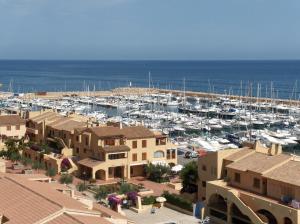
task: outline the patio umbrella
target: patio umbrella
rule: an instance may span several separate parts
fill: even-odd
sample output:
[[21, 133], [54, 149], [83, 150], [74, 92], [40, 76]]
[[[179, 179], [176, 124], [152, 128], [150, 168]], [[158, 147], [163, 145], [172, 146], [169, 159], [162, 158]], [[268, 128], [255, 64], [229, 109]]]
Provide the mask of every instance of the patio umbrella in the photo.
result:
[[158, 197], [157, 199], [156, 197], [156, 201], [160, 203], [162, 203], [166, 201], [166, 198], [162, 197]]
[[183, 166], [179, 164], [180, 165], [177, 165], [171, 168], [171, 171], [176, 172], [178, 172], [182, 170], [183, 168]]

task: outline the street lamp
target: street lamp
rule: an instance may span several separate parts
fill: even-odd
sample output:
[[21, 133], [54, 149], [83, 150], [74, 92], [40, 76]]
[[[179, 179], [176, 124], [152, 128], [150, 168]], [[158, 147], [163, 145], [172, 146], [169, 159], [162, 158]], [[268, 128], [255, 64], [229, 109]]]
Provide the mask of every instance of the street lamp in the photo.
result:
[[85, 186], [86, 177], [85, 179], [86, 175], [86, 171], [84, 169], [83, 173], [84, 185], [84, 189], [86, 185]]

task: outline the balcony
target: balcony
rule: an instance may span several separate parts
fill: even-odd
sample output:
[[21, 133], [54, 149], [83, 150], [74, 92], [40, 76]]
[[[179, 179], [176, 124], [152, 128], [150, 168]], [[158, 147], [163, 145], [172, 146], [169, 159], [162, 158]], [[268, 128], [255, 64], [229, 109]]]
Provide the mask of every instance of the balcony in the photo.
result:
[[38, 134], [38, 130], [33, 128], [28, 128], [27, 126], [26, 131], [28, 133], [37, 135]]

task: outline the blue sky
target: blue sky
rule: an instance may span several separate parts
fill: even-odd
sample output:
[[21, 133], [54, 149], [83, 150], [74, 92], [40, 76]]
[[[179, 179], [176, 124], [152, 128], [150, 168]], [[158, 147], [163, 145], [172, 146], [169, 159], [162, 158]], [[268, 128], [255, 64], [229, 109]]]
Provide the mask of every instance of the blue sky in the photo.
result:
[[294, 0], [0, 0], [0, 59], [7, 59], [155, 59], [182, 59], [186, 60], [233, 59], [300, 59], [300, 0]]

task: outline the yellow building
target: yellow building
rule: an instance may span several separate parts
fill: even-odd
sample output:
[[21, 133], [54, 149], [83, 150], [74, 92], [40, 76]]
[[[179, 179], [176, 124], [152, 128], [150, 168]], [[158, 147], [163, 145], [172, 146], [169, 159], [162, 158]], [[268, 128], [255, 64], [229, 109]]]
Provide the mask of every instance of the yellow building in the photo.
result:
[[26, 130], [25, 121], [20, 116], [16, 115], [1, 115], [0, 118], [0, 150], [4, 148], [4, 145], [7, 138], [21, 139], [21, 138], [25, 137]]
[[173, 148], [173, 145], [166, 136], [159, 133], [153, 132], [146, 128], [141, 126], [131, 127], [124, 127], [119, 127], [95, 127], [79, 129], [75, 130], [74, 153], [79, 157], [78, 166], [79, 172], [83, 178], [92, 178], [106, 180], [116, 178], [129, 178], [135, 176], [144, 176], [144, 166], [149, 163], [157, 163], [175, 165], [177, 162], [176, 149]]
[[259, 224], [265, 223], [278, 224], [292, 224], [300, 223], [300, 160], [294, 156], [282, 153], [281, 146], [273, 144], [271, 148], [265, 148], [257, 141], [252, 148], [223, 150], [211, 153], [199, 159], [199, 188], [198, 197], [206, 202], [205, 214], [211, 218], [212, 223], [231, 223], [246, 224], [250, 223]]

